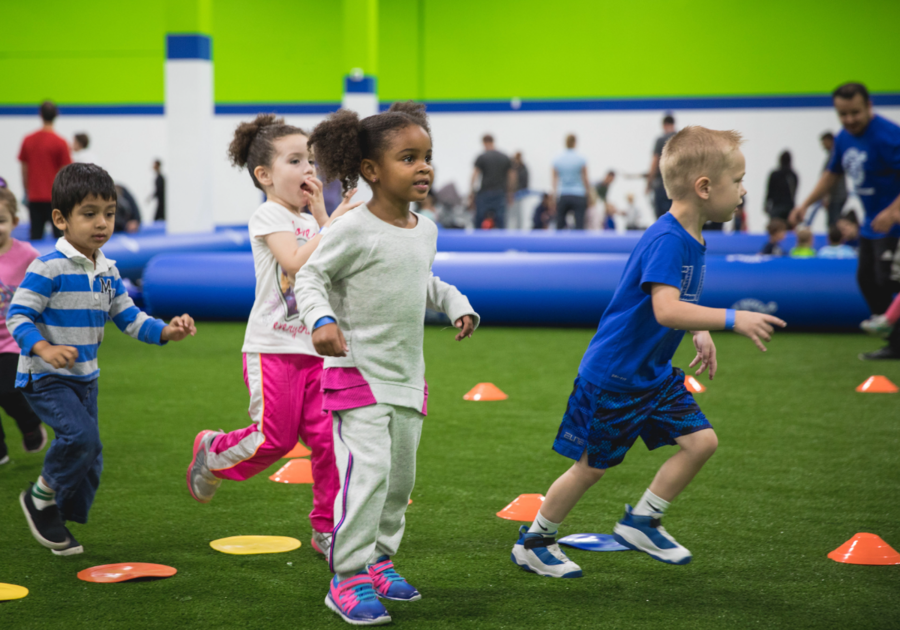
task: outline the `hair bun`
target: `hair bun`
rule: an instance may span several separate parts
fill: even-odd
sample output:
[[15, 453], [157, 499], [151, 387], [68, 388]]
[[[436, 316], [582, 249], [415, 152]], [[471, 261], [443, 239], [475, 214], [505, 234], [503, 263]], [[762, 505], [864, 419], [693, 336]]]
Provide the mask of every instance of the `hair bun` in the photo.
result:
[[273, 113], [267, 114], [258, 114], [252, 122], [243, 122], [236, 128], [233, 140], [229, 145], [228, 154], [233, 165], [242, 167], [247, 164], [251, 146], [258, 134], [268, 127], [285, 125], [284, 120]]

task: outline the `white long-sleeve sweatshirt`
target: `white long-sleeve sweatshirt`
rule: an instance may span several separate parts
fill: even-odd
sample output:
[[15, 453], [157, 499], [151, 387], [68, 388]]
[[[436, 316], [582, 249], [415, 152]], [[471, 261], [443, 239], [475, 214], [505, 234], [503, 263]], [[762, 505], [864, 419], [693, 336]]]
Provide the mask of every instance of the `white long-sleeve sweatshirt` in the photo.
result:
[[[423, 338], [426, 307], [446, 313], [453, 321], [470, 314], [478, 325], [480, 318], [465, 296], [454, 287], [433, 276], [431, 269], [436, 252], [437, 228], [433, 222], [419, 215], [417, 225], [410, 230], [393, 226], [375, 216], [363, 205], [334, 220], [312, 256], [296, 275], [295, 292], [302, 321], [310, 331], [321, 317], [334, 317], [343, 333], [350, 352], [344, 357], [326, 357], [323, 387], [327, 390], [342, 380], [348, 388], [367, 384], [375, 398], [354, 406], [376, 402], [423, 410], [426, 396]], [[341, 377], [329, 379], [329, 374], [355, 374], [357, 369], [365, 383]]]

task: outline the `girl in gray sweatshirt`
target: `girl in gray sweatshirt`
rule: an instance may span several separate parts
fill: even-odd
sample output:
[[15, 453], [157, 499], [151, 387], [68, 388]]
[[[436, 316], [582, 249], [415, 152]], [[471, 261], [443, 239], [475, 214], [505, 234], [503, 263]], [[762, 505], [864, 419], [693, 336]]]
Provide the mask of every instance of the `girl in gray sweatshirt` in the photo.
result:
[[334, 220], [314, 254], [297, 274], [295, 288], [300, 316], [311, 333], [316, 352], [326, 357], [322, 384], [325, 409], [333, 412], [335, 455], [341, 483], [329, 562], [335, 574], [325, 604], [349, 623], [363, 625], [386, 623], [391, 618], [378, 598], [409, 601], [420, 599], [420, 593], [395, 571], [391, 557], [397, 552], [405, 527], [405, 512], [415, 480], [416, 451], [428, 405], [423, 352], [423, 332], [426, 307], [446, 313], [459, 329], [456, 340], [471, 336], [480, 319], [463, 294], [431, 274], [431, 267], [436, 251], [437, 227], [433, 222], [409, 210], [411, 202], [425, 200], [433, 180], [431, 136], [423, 105], [397, 102], [388, 111], [360, 120], [354, 112], [341, 109], [315, 128], [308, 142], [327, 180], [340, 180], [345, 190], [355, 187], [360, 175], [374, 192], [370, 202]]

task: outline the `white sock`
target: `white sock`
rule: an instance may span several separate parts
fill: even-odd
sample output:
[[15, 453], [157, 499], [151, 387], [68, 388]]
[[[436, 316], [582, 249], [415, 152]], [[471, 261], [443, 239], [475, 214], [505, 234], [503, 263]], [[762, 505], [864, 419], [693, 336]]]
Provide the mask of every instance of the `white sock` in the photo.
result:
[[558, 531], [560, 523], [554, 523], [545, 518], [539, 510], [539, 512], [529, 530], [529, 533], [538, 533], [544, 536], [555, 536]]
[[33, 485], [31, 493], [33, 502], [35, 506], [38, 510], [42, 510], [51, 505], [55, 505], [56, 503], [55, 498], [56, 492], [48, 487], [43, 481], [42, 477], [39, 477], [38, 481]]
[[652, 516], [656, 518], [661, 518], [671, 503], [662, 499], [649, 490], [648, 488], [636, 506], [632, 510], [632, 515], [643, 516]]

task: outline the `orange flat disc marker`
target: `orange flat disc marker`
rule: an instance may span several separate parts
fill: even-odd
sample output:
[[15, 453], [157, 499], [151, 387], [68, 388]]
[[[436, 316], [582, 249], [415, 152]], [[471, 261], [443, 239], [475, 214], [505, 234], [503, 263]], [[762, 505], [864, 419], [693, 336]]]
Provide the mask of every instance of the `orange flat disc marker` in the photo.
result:
[[900, 389], [885, 376], [877, 375], [870, 377], [863, 383], [856, 388], [856, 392], [867, 393], [897, 393]]
[[497, 513], [498, 517], [513, 521], [532, 522], [536, 517], [544, 500], [544, 496], [540, 494], [521, 494], [514, 501]]
[[147, 563], [121, 563], [96, 566], [79, 572], [77, 576], [81, 581], [100, 583], [111, 583], [122, 582], [140, 578], [164, 578], [173, 576], [178, 572], [175, 568], [163, 565]]
[[307, 459], [291, 459], [275, 473], [269, 477], [270, 480], [281, 483], [306, 484], [313, 484], [313, 479], [311, 469], [311, 462]]
[[858, 533], [847, 542], [828, 554], [830, 559], [843, 563], [865, 565], [900, 565], [900, 554], [877, 535], [869, 533]]
[[503, 392], [492, 383], [479, 383], [474, 388], [464, 395], [464, 400], [471, 401], [496, 401], [509, 399], [507, 395]]
[[706, 387], [701, 383], [692, 375], [686, 375], [685, 380], [685, 386], [687, 390], [693, 393], [701, 393], [706, 391]]
[[297, 443], [291, 451], [284, 455], [283, 458], [300, 458], [309, 456], [311, 453], [310, 449], [309, 449], [301, 443]]

